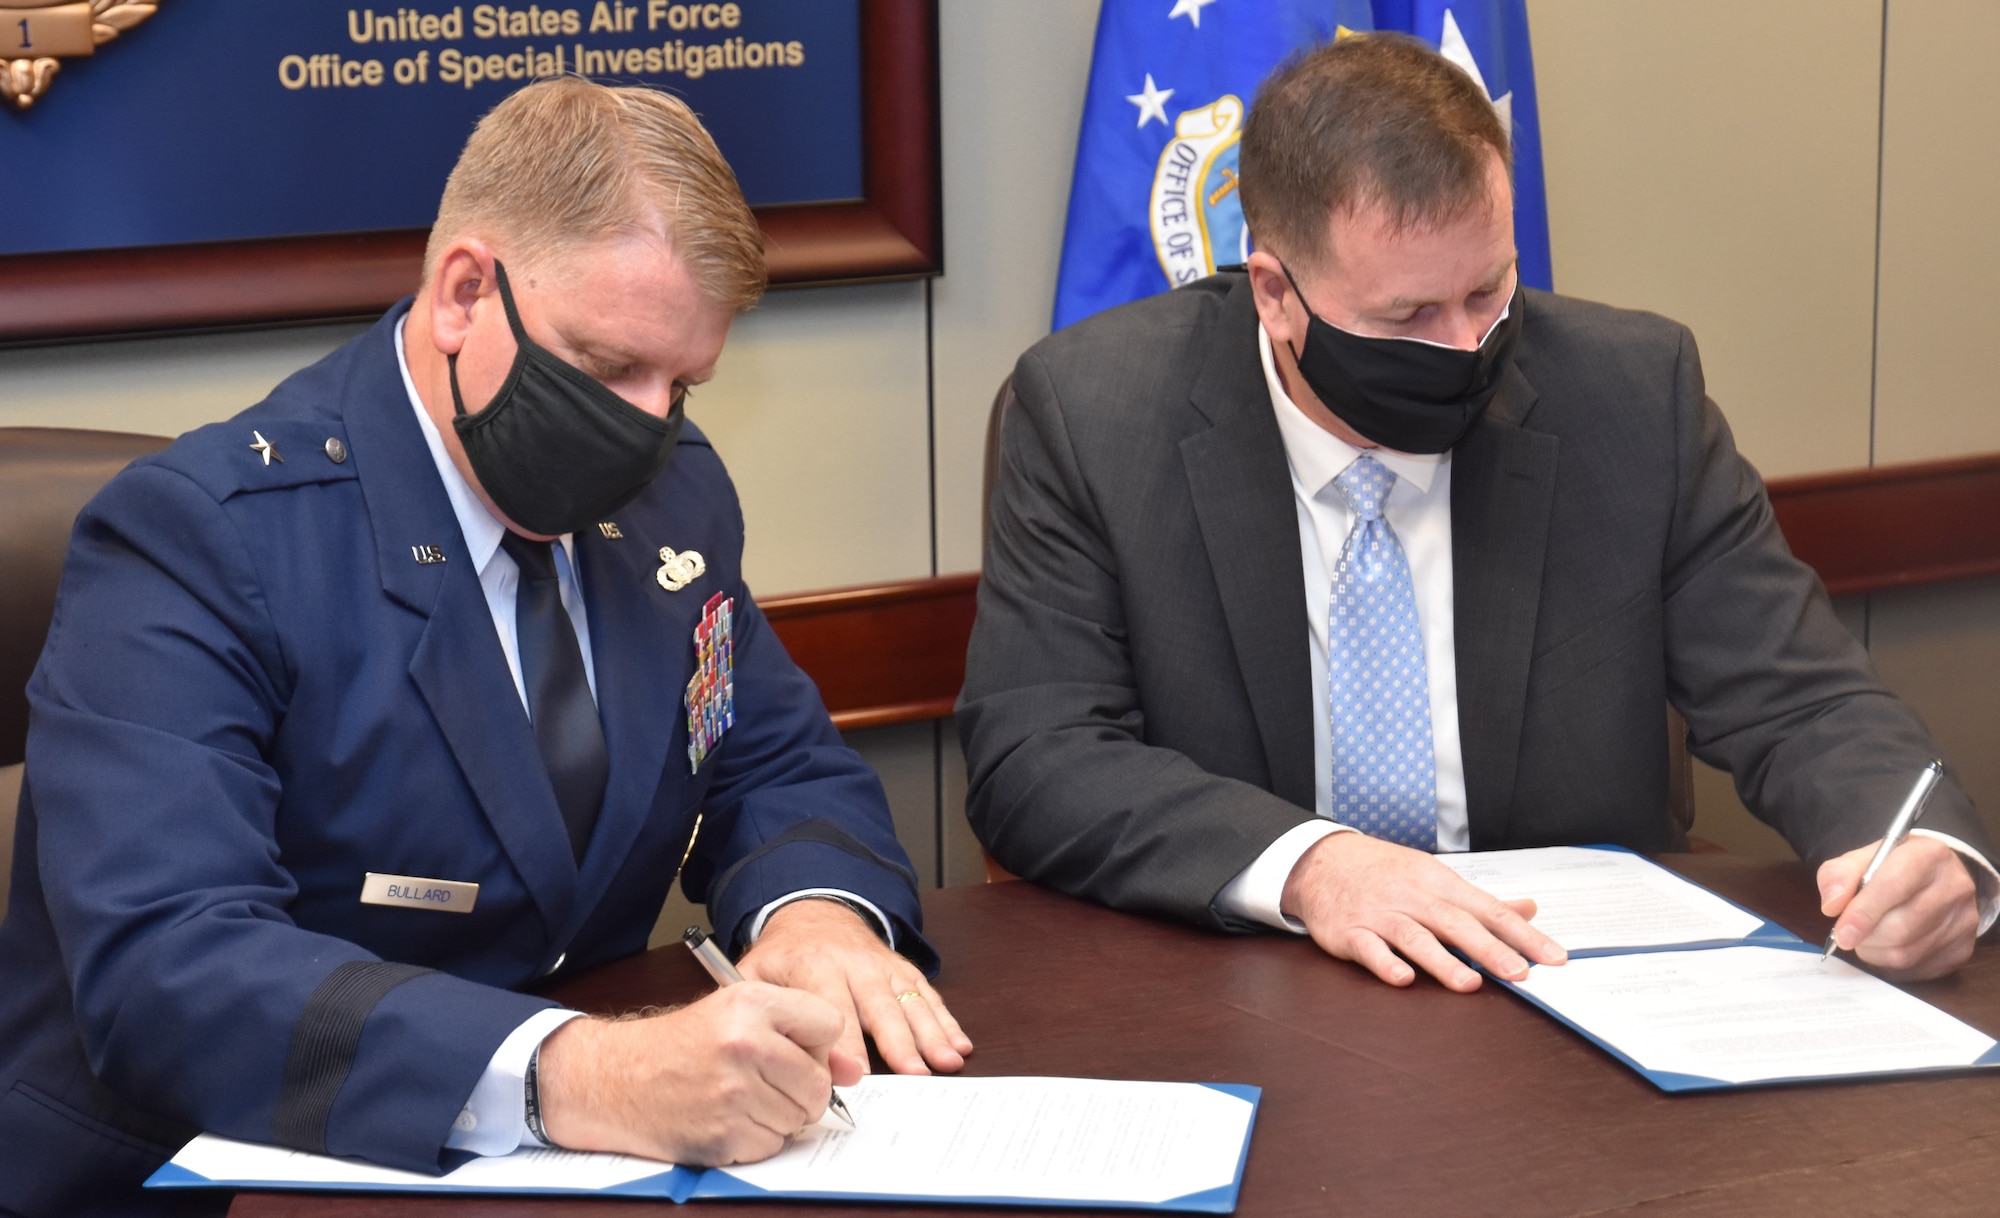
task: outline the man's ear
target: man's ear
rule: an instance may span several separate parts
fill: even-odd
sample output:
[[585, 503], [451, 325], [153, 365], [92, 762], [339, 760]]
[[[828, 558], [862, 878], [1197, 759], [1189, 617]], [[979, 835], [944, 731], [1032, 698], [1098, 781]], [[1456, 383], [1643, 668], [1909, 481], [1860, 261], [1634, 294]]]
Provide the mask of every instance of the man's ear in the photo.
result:
[[494, 292], [494, 256], [484, 243], [475, 238], [465, 238], [454, 242], [443, 252], [424, 290], [426, 303], [431, 319], [431, 335], [437, 349], [448, 356], [460, 351], [472, 327], [475, 309], [481, 298]]
[[1277, 257], [1270, 252], [1259, 250], [1248, 255], [1247, 264], [1254, 301], [1263, 327], [1275, 345], [1297, 347], [1303, 343], [1307, 321], [1304, 311]]

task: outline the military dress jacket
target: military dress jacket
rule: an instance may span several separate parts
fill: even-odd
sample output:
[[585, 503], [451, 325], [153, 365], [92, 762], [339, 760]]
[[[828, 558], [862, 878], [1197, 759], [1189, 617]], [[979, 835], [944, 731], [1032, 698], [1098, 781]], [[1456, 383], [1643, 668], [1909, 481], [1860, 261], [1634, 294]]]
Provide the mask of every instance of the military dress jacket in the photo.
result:
[[[789, 892], [826, 886], [864, 896], [892, 919], [898, 948], [931, 971], [910, 864], [896, 840], [879, 780], [838, 737], [811, 681], [788, 657], [741, 580], [742, 516], [724, 466], [695, 427], [685, 427], [669, 469], [605, 528], [574, 536], [609, 764], [607, 795], [579, 865], [460, 529], [401, 379], [393, 346], [406, 305], [236, 418], [194, 432], [120, 473], [78, 518], [45, 653], [30, 683], [31, 722], [9, 911], [0, 933], [0, 1209], [28, 1216], [142, 1212], [171, 1204], [136, 1185], [196, 1129], [436, 1172], [451, 1125], [503, 1038], [551, 1000], [520, 991], [545, 979], [641, 950], [685, 855], [684, 888], [737, 948], [757, 909]], [[691, 763], [686, 698], [705, 606], [720, 596], [730, 606], [734, 723], [698, 766]], [[361, 902], [367, 873], [479, 884], [470, 912]], [[662, 547], [701, 554], [706, 572], [676, 591], [658, 580]]]

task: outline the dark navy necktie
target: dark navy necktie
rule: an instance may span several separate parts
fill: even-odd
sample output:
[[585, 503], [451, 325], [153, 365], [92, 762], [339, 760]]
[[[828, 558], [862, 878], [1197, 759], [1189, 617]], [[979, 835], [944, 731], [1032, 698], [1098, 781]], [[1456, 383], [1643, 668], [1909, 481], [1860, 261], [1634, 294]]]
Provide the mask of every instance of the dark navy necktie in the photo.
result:
[[560, 586], [550, 542], [534, 542], [508, 531], [500, 544], [521, 570], [516, 601], [516, 625], [521, 669], [534, 733], [564, 819], [575, 859], [583, 858], [604, 794], [608, 770], [605, 742], [573, 624], [561, 601]]

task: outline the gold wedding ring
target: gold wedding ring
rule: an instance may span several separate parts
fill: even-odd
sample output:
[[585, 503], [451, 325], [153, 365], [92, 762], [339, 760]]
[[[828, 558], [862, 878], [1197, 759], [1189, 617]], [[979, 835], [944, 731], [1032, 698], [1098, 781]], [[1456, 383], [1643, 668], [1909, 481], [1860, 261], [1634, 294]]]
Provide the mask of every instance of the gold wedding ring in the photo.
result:
[[895, 1000], [899, 1003], [904, 1003], [921, 997], [920, 992], [913, 990], [909, 990], [900, 993], [895, 996]]

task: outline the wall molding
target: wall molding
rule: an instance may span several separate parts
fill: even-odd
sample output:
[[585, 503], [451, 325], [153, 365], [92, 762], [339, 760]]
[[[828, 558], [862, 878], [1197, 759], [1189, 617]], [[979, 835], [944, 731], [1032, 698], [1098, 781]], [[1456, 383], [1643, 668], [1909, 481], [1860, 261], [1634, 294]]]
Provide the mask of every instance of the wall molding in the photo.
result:
[[759, 603], [763, 612], [794, 659], [817, 684], [836, 727], [844, 731], [948, 717], [964, 679], [966, 645], [972, 628], [979, 576], [976, 572], [781, 597]]
[[2000, 573], [2000, 453], [1956, 459], [1905, 464], [1773, 480], [1767, 486], [1777, 519], [1793, 552], [1816, 570], [1832, 595], [1848, 595]]
[[[1767, 485], [1774, 512], [1794, 553], [1818, 572], [1832, 595], [1848, 595], [2000, 573], [2000, 453], [1960, 459], [1899, 465], [1773, 480]], [[760, 606], [793, 657], [817, 683], [837, 728], [846, 731], [948, 717], [963, 681], [965, 651], [975, 612], [979, 573], [968, 573], [773, 598]]]

